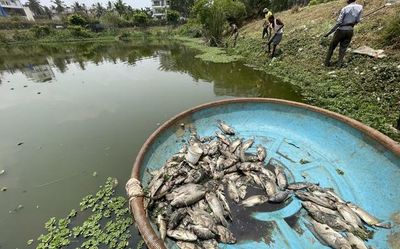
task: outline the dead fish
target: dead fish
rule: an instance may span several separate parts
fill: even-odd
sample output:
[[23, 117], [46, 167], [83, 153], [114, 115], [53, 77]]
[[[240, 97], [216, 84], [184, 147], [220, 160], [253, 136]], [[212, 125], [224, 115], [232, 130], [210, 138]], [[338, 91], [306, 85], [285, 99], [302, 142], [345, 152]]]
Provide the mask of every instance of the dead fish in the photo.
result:
[[336, 206], [334, 202], [326, 198], [321, 197], [317, 197], [308, 192], [300, 191], [298, 191], [294, 194], [301, 200], [306, 201], [310, 201], [315, 203], [321, 206], [334, 210]]
[[291, 193], [292, 193], [291, 191], [287, 190], [283, 191], [281, 191], [277, 192], [274, 196], [269, 197], [268, 201], [274, 203], [279, 203], [283, 202], [289, 198]]
[[168, 225], [168, 230], [172, 230], [178, 226], [181, 221], [187, 214], [187, 209], [185, 208], [181, 208], [176, 210], [170, 215]]
[[191, 209], [193, 210], [188, 210], [188, 212], [194, 225], [199, 225], [205, 227], [209, 229], [213, 232], [216, 233], [217, 231], [216, 227], [216, 223], [213, 217], [207, 212], [203, 210], [197, 209]]
[[236, 186], [233, 182], [229, 180], [228, 183], [228, 184], [227, 188], [229, 197], [237, 203], [239, 203], [240, 199], [238, 190]]
[[276, 181], [279, 187], [279, 188], [283, 190], [287, 188], [288, 184], [286, 176], [284, 170], [281, 166], [277, 166], [274, 168], [274, 172], [276, 177]]
[[259, 186], [260, 187], [264, 188], [264, 184], [260, 177], [256, 174], [252, 172], [248, 171], [250, 172], [242, 172], [247, 176], [253, 177], [252, 178], [255, 184]]
[[214, 239], [210, 240], [205, 240], [201, 242], [201, 246], [205, 249], [216, 249], [220, 248], [218, 246], [218, 242]]
[[361, 220], [355, 212], [345, 204], [341, 203], [336, 203], [336, 207], [338, 211], [344, 219], [345, 220], [356, 229], [360, 227], [362, 227], [362, 222]]
[[202, 249], [201, 247], [193, 243], [180, 241], [176, 241], [178, 242], [176, 243], [179, 248], [182, 249]]
[[223, 185], [220, 185], [220, 186], [216, 192], [218, 198], [221, 202], [224, 209], [227, 212], [230, 219], [231, 220], [232, 220], [231, 211], [230, 207], [227, 201], [225, 196], [224, 191]]
[[247, 140], [243, 142], [239, 152], [240, 157], [239, 155], [241, 161], [244, 162], [246, 162], [248, 160], [246, 156], [246, 151], [253, 145], [254, 141], [253, 139], [248, 139], [250, 140]]
[[149, 185], [149, 195], [150, 197], [154, 197], [156, 194], [156, 193], [163, 184], [164, 182], [164, 177], [160, 177], [154, 181], [151, 181]]
[[245, 207], [251, 207], [262, 204], [268, 201], [268, 197], [264, 195], [255, 195], [243, 200], [241, 204]]
[[206, 192], [206, 190], [202, 185], [190, 183], [175, 189], [174, 189], [172, 193], [166, 195], [166, 199], [171, 201], [171, 205], [177, 207], [188, 206], [198, 201], [203, 198]]
[[236, 189], [238, 189], [239, 197], [240, 199], [244, 199], [247, 193], [247, 187], [246, 185], [242, 185], [238, 188]]
[[190, 225], [189, 228], [199, 239], [206, 240], [215, 238], [215, 234], [209, 229], [200, 225]]
[[184, 229], [177, 229], [175, 230], [168, 230], [167, 232], [167, 236], [177, 240], [184, 241], [195, 241], [197, 240], [197, 236], [193, 233]]
[[292, 183], [287, 186], [287, 189], [294, 190], [302, 190], [314, 185], [317, 185], [318, 187], [319, 184], [310, 183], [306, 182], [294, 182], [296, 183]]
[[257, 154], [258, 160], [262, 162], [263, 161], [265, 160], [267, 154], [266, 149], [266, 148], [261, 145], [258, 145], [257, 148]]
[[162, 240], [165, 240], [166, 235], [167, 231], [167, 227], [166, 222], [164, 218], [160, 213], [157, 217], [157, 221], [159, 228], [160, 236]]
[[313, 210], [307, 209], [308, 212], [314, 220], [327, 225], [332, 228], [338, 231], [352, 231], [352, 227], [345, 221], [341, 218], [341, 217], [326, 213], [317, 210]]
[[229, 230], [223, 226], [219, 225], [217, 227], [217, 233], [219, 237], [220, 242], [227, 244], [232, 244], [236, 243], [236, 239], [230, 230]]
[[272, 197], [276, 195], [278, 191], [277, 189], [277, 185], [275, 184], [276, 183], [268, 180], [263, 182], [264, 186], [264, 188], [268, 197]]
[[348, 207], [352, 210], [366, 223], [371, 226], [373, 226], [380, 227], [389, 229], [391, 228], [391, 224], [390, 222], [384, 223], [380, 221], [376, 218], [361, 208], [351, 203], [347, 203]]
[[217, 132], [216, 131], [216, 135], [219, 140], [226, 145], [229, 146], [231, 142], [230, 141], [227, 137], [222, 134], [221, 134]]
[[223, 225], [226, 227], [228, 226], [228, 222], [226, 220], [224, 216], [224, 210], [220, 202], [217, 197], [214, 193], [207, 193], [205, 196], [206, 199], [211, 209], [215, 216], [221, 223]]
[[208, 155], [212, 155], [211, 156], [216, 154], [218, 152], [220, 143], [218, 142], [220, 141], [214, 140], [209, 144], [209, 146]]
[[346, 234], [346, 237], [353, 249], [368, 249], [368, 248], [365, 244], [363, 240], [351, 233], [348, 232], [344, 234]]
[[312, 219], [311, 218], [310, 222], [312, 225], [314, 231], [318, 236], [318, 238], [321, 238], [326, 244], [335, 249], [351, 249], [351, 245], [350, 244], [342, 235], [331, 228], [328, 225], [320, 223]]
[[338, 216], [339, 215], [341, 215], [338, 212], [333, 210], [316, 204], [310, 201], [302, 201], [302, 206], [307, 210], [312, 210], [319, 211], [330, 214]]
[[231, 143], [229, 147], [229, 151], [230, 153], [234, 153], [239, 146], [241, 145], [242, 141], [242, 139], [237, 139]]
[[235, 134], [235, 130], [224, 122], [220, 120], [218, 124], [219, 129], [225, 134], [229, 135], [233, 135]]

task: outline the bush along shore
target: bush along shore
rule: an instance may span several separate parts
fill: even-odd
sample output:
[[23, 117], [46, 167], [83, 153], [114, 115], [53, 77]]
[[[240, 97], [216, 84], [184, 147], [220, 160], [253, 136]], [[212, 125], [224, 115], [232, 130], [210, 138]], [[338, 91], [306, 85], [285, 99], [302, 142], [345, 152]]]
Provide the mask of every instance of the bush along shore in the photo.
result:
[[[337, 1], [275, 13], [285, 24], [284, 36], [276, 58], [271, 59], [265, 51], [265, 41], [261, 40], [262, 20], [251, 22], [241, 28], [236, 47], [227, 49], [229, 54], [242, 56], [250, 64], [256, 68], [281, 77], [295, 85], [300, 87], [305, 102], [351, 117], [382, 132], [396, 141], [400, 142], [400, 131], [395, 128], [400, 117], [400, 33], [400, 6], [398, 5], [383, 9], [375, 14], [368, 17], [356, 27], [355, 36], [351, 45], [352, 49], [365, 45], [377, 49], [384, 49], [387, 57], [380, 59], [351, 53], [349, 50], [346, 55], [346, 64], [344, 68], [328, 67], [323, 66], [323, 62], [330, 40], [321, 38], [334, 24], [335, 17], [343, 4]], [[373, 0], [365, 8], [365, 12], [369, 12], [381, 6], [381, 1]]]

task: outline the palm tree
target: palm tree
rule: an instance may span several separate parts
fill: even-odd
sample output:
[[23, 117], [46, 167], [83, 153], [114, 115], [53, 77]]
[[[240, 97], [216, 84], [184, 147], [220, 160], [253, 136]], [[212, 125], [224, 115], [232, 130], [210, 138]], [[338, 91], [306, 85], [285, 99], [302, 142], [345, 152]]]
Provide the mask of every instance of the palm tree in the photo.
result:
[[116, 0], [118, 1], [114, 3], [114, 7], [116, 11], [117, 11], [120, 16], [124, 14], [126, 12], [127, 8], [126, 4], [122, 1], [124, 0]]
[[83, 7], [81, 6], [79, 2], [75, 1], [77, 2], [73, 2], [75, 3], [71, 6], [75, 14], [76, 13], [81, 12], [83, 11]]
[[44, 13], [43, 7], [41, 5], [39, 0], [28, 0], [28, 2], [26, 4], [27, 8], [28, 6], [30, 10], [37, 16], [43, 15]]
[[44, 14], [47, 15], [50, 20], [52, 19], [53, 14], [50, 8], [46, 6], [44, 8]]
[[61, 13], [65, 10], [65, 6], [66, 7], [64, 2], [62, 1], [64, 0], [53, 0], [51, 1], [54, 5], [55, 3], [55, 6], [52, 6], [57, 12], [58, 13], [60, 14]]
[[111, 11], [113, 9], [113, 5], [111, 1], [108, 1], [107, 6], [107, 10]]
[[99, 2], [97, 3], [92, 5], [92, 9], [91, 10], [94, 15], [98, 18], [102, 16], [105, 12], [106, 11], [104, 7]]

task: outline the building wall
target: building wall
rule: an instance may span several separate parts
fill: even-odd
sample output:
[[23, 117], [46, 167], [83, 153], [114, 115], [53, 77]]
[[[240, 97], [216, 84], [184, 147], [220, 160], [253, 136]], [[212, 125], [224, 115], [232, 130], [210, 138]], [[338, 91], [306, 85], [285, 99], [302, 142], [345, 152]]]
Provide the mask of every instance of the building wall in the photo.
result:
[[28, 7], [24, 7], [19, 0], [0, 0], [0, 16], [17, 16], [24, 17], [31, 21], [34, 21], [34, 16], [32, 12]]

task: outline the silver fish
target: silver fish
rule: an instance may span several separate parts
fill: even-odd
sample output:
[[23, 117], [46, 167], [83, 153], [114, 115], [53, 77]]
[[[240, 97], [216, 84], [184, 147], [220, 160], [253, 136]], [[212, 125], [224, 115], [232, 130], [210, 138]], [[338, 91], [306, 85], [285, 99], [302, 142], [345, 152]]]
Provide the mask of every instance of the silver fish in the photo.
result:
[[368, 248], [365, 244], [363, 240], [351, 233], [348, 232], [344, 234], [346, 234], [346, 237], [353, 249], [368, 249]]
[[181, 241], [179, 241], [176, 243], [179, 248], [182, 249], [202, 249], [201, 247], [193, 243]]
[[224, 216], [224, 210], [220, 202], [217, 197], [214, 193], [207, 193], [205, 197], [211, 209], [215, 216], [221, 223], [223, 225], [226, 227], [228, 226], [228, 222], [226, 220]]
[[231, 211], [230, 207], [227, 201], [225, 196], [224, 191], [223, 185], [220, 185], [217, 191], [216, 192], [218, 198], [221, 202], [224, 209], [227, 213], [230, 219], [232, 220]]
[[236, 150], [241, 144], [242, 143], [242, 139], [237, 139], [235, 140], [231, 143], [229, 147], [229, 151], [230, 153], [234, 153]]
[[292, 183], [287, 186], [287, 189], [294, 190], [302, 190], [307, 188], [311, 186], [318, 185], [320, 184], [309, 183], [307, 182], [294, 182], [296, 183]]
[[361, 225], [363, 225], [361, 220], [355, 212], [345, 204], [341, 203], [337, 203], [336, 206], [336, 207], [338, 211], [345, 220], [352, 226], [357, 229], [358, 228], [363, 226]]
[[176, 210], [169, 216], [168, 229], [171, 230], [172, 230], [177, 227], [183, 218], [187, 215], [187, 211], [186, 208], [181, 208]]
[[167, 231], [167, 227], [166, 222], [164, 218], [160, 213], [157, 217], [157, 221], [159, 228], [160, 236], [162, 240], [165, 240], [166, 235]]
[[209, 229], [200, 225], [190, 225], [189, 228], [199, 239], [206, 240], [215, 238], [215, 234]]
[[235, 134], [235, 130], [224, 122], [223, 121], [219, 121], [219, 122], [218, 126], [221, 131], [225, 134], [229, 135], [233, 135]]
[[228, 146], [229, 146], [231, 142], [230, 141], [228, 138], [221, 134], [217, 132], [216, 131], [216, 135], [217, 137], [220, 141]]
[[307, 210], [314, 220], [315, 220], [321, 223], [324, 223], [330, 227], [338, 231], [352, 231], [353, 228], [345, 221], [341, 218], [341, 217], [321, 212], [322, 211], [315, 211]]
[[311, 213], [313, 210], [318, 211], [319, 211], [333, 215], [337, 216], [341, 215], [338, 212], [333, 210], [316, 204], [310, 201], [302, 201], [302, 206], [307, 210], [311, 210]]
[[274, 203], [279, 203], [283, 202], [289, 198], [289, 197], [292, 192], [288, 190], [284, 190], [286, 191], [281, 191], [277, 192], [274, 196], [269, 197], [268, 201]]
[[178, 188], [174, 189], [172, 193], [166, 195], [167, 200], [171, 200], [171, 205], [177, 207], [188, 206], [198, 201], [203, 198], [206, 192], [206, 189], [201, 185], [189, 183]]
[[217, 227], [217, 231], [219, 238], [220, 242], [227, 244], [232, 244], [236, 243], [236, 239], [232, 233], [226, 228], [224, 226], [218, 225]]
[[220, 142], [216, 140], [215, 140], [213, 141], [209, 144], [209, 146], [208, 155], [212, 155], [211, 156], [216, 154], [218, 152], [219, 148]]
[[320, 223], [312, 219], [311, 219], [310, 223], [311, 223], [316, 234], [327, 244], [334, 249], [351, 249], [351, 245], [350, 244], [342, 235], [331, 228], [328, 225]]
[[237, 203], [239, 203], [240, 199], [238, 190], [236, 186], [233, 182], [229, 180], [228, 183], [227, 190], [228, 188], [228, 193], [229, 197]]
[[236, 189], [238, 189], [239, 197], [240, 199], [244, 199], [247, 193], [247, 185], [241, 185], [241, 186]]
[[255, 195], [243, 200], [241, 204], [245, 207], [253, 207], [253, 206], [262, 204], [268, 201], [268, 197], [264, 195]]
[[284, 170], [281, 166], [275, 166], [274, 170], [276, 177], [277, 183], [279, 187], [279, 188], [283, 190], [287, 188], [288, 184], [286, 176]]
[[205, 240], [201, 242], [201, 246], [205, 249], [216, 249], [220, 248], [218, 246], [218, 242], [214, 239], [210, 240]]
[[193, 223], [193, 224], [202, 226], [208, 228], [213, 232], [216, 233], [217, 231], [216, 227], [216, 223], [213, 217], [207, 212], [203, 210], [197, 209], [193, 209], [188, 211], [189, 214]]
[[390, 229], [391, 227], [391, 223], [389, 222], [385, 223], [380, 221], [376, 218], [361, 208], [351, 203], [347, 203], [347, 204], [351, 210], [352, 210], [366, 223], [371, 226], [373, 226], [385, 228]]
[[260, 145], [258, 146], [257, 147], [257, 154], [258, 160], [262, 162], [263, 161], [265, 160], [267, 154], [266, 149], [266, 148], [261, 145]]
[[168, 230], [167, 232], [167, 236], [177, 240], [184, 241], [195, 241], [197, 240], [197, 236], [193, 233], [189, 231], [182, 229], [178, 229], [174, 230]]
[[331, 200], [323, 197], [319, 197], [315, 196], [311, 193], [302, 191], [296, 191], [295, 194], [300, 200], [306, 201], [310, 201], [315, 203], [321, 206], [334, 210], [336, 206], [334, 202]]
[[276, 195], [278, 191], [277, 186], [274, 182], [268, 180], [263, 182], [264, 186], [264, 188], [268, 197], [272, 197]]

